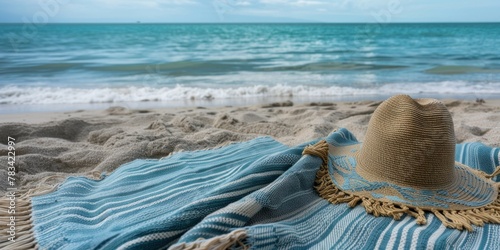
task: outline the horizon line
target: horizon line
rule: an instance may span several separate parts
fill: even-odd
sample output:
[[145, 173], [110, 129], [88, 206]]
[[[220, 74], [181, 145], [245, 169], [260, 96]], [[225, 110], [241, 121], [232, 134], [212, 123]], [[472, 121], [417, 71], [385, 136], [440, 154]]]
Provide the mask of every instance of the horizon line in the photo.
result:
[[[377, 24], [381, 25], [402, 24], [491, 24], [500, 23], [500, 21], [421, 21], [399, 22], [390, 22], [386, 23], [376, 22], [319, 22], [315, 21], [307, 22], [302, 21], [294, 22], [295, 21], [289, 22], [222, 22], [224, 21], [218, 22], [144, 22], [139, 20], [132, 22], [50, 22], [41, 25], [64, 24]], [[27, 24], [22, 22], [0, 22], [0, 25], [7, 24]]]

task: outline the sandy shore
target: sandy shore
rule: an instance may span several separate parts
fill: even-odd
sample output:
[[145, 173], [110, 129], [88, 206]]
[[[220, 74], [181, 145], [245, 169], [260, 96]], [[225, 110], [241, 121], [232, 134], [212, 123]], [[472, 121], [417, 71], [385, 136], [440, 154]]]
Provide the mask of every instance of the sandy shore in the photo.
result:
[[[201, 107], [162, 109], [130, 110], [119, 106], [99, 111], [77, 111], [73, 112], [0, 115], [0, 138], [3, 145], [0, 149], [0, 193], [5, 193], [7, 186], [7, 152], [6, 145], [8, 136], [16, 139], [16, 160], [17, 176], [20, 181], [19, 187], [26, 189], [43, 186], [50, 186], [62, 182], [66, 177], [74, 175], [99, 177], [101, 173], [110, 173], [122, 164], [137, 159], [165, 157], [174, 152], [196, 150], [222, 146], [232, 142], [245, 141], [259, 136], [268, 135], [283, 143], [291, 146], [317, 138], [326, 136], [335, 128], [344, 127], [350, 130], [362, 141], [371, 115], [380, 102], [364, 101], [360, 102], [294, 104], [290, 102], [271, 103], [264, 105], [241, 107]], [[479, 141], [492, 146], [500, 146], [500, 100], [488, 100], [482, 104], [474, 102], [451, 100], [443, 100], [453, 115], [457, 142], [472, 142]]]

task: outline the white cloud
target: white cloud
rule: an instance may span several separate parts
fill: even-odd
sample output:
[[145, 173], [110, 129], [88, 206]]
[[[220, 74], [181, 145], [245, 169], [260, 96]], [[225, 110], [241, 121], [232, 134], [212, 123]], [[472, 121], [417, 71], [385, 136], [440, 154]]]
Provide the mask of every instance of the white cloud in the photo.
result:
[[283, 5], [302, 6], [321, 5], [329, 4], [327, 2], [315, 0], [269, 0], [260, 0], [260, 3], [264, 4], [273, 5]]
[[190, 5], [197, 4], [197, 1], [191, 0], [168, 0], [164, 1], [160, 1], [163, 2], [166, 4], [183, 5]]
[[90, 5], [90, 4], [99, 6], [100, 5], [114, 6], [119, 7], [123, 6], [146, 7], [157, 7], [161, 5], [191, 5], [199, 3], [195, 0], [151, 0], [147, 1], [141, 0], [89, 0], [85, 1], [81, 0], [73, 0], [69, 3], [78, 3], [86, 5]]
[[320, 1], [308, 0], [299, 0], [292, 4], [299, 6], [305, 6], [318, 5], [322, 5], [327, 3], [325, 3]]
[[237, 1], [237, 2], [233, 4], [236, 6], [249, 6], [252, 4], [248, 1]]

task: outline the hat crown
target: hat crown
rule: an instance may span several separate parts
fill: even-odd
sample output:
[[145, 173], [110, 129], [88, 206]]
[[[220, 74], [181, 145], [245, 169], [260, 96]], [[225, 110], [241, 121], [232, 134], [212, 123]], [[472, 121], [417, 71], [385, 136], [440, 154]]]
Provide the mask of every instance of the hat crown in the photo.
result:
[[455, 138], [452, 117], [444, 104], [434, 99], [414, 99], [406, 95], [397, 95], [383, 102], [375, 111], [370, 120], [363, 145], [359, 153], [359, 161], [358, 172], [368, 180], [389, 182], [404, 186], [429, 189], [438, 188], [449, 185], [454, 181], [454, 166]]

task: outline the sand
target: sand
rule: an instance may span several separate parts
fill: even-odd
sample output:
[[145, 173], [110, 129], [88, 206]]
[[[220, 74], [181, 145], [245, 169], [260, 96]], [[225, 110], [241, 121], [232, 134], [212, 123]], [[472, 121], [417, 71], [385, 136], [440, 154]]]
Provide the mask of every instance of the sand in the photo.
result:
[[[16, 139], [16, 163], [18, 183], [17, 187], [23, 190], [39, 187], [49, 187], [61, 183], [69, 176], [86, 176], [98, 179], [102, 173], [109, 174], [121, 165], [136, 159], [158, 159], [176, 152], [206, 149], [223, 146], [233, 142], [245, 141], [261, 136], [270, 136], [283, 143], [292, 146], [317, 138], [326, 136], [338, 127], [344, 127], [352, 131], [362, 142], [371, 115], [380, 102], [371, 101], [328, 103], [311, 103], [295, 104], [289, 101], [248, 107], [201, 107], [137, 110], [131, 110], [121, 107], [113, 107], [106, 110], [94, 111], [81, 110], [72, 112], [0, 115], [0, 138], [3, 145], [0, 149], [0, 191], [3, 195], [7, 188], [7, 154], [6, 144], [8, 135]], [[480, 142], [493, 146], [500, 146], [500, 100], [488, 100], [484, 103], [454, 100], [443, 100], [453, 116], [457, 142]]]

